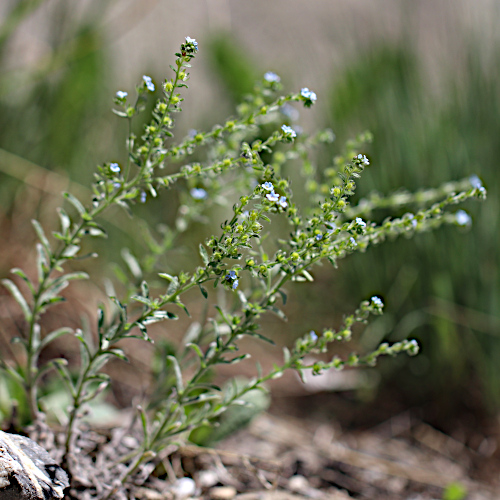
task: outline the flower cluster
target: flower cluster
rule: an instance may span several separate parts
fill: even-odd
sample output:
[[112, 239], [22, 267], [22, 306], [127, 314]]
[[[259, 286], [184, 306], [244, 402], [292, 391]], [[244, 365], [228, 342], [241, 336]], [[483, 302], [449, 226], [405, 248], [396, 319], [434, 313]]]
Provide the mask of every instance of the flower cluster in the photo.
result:
[[306, 107], [311, 107], [317, 99], [315, 92], [311, 91], [306, 87], [301, 89], [300, 95], [303, 100], [305, 108]]
[[283, 133], [283, 139], [287, 142], [292, 142], [295, 137], [296, 139], [297, 134], [295, 130], [291, 127], [286, 125], [282, 125], [281, 129]]
[[280, 78], [276, 73], [272, 72], [266, 72], [264, 75], [264, 80], [269, 83], [279, 83], [281, 79]]
[[288, 206], [287, 198], [285, 196], [281, 196], [274, 191], [274, 186], [271, 182], [267, 181], [261, 185], [261, 186], [266, 193], [265, 197], [270, 201], [277, 204], [277, 206], [285, 210]]

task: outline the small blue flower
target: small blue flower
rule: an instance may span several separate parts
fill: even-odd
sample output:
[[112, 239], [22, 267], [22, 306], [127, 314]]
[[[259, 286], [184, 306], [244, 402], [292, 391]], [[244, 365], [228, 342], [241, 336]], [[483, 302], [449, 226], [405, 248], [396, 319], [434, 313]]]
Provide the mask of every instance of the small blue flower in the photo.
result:
[[350, 237], [350, 241], [353, 246], [357, 246], [357, 243], [355, 239], [353, 238], [355, 237]]
[[152, 78], [146, 75], [143, 75], [143, 80], [148, 90], [152, 92], [155, 90], [155, 86], [153, 82], [152, 83]]
[[279, 200], [279, 195], [274, 192], [273, 192], [266, 194], [266, 198], [270, 201], [275, 202]]
[[367, 166], [369, 165], [369, 161], [366, 155], [358, 154], [357, 157], [358, 160], [360, 160], [360, 163], [365, 164], [363, 165]]
[[226, 275], [225, 279], [228, 281], [233, 280], [237, 278], [236, 272], [232, 270]]
[[318, 337], [316, 333], [312, 330], [309, 333], [309, 334], [311, 341], [316, 342], [318, 339]]
[[318, 235], [317, 233], [315, 237], [316, 239], [316, 240], [320, 241], [323, 237], [323, 236], [320, 232]]
[[142, 191], [140, 195], [140, 202], [145, 204], [146, 200], [147, 195], [145, 191]]
[[274, 187], [272, 183], [268, 181], [268, 182], [263, 183], [261, 186], [266, 190], [272, 192], [274, 192]]
[[250, 211], [246, 210], [241, 214], [241, 218], [244, 219], [248, 219], [249, 215], [249, 212]]
[[232, 285], [232, 289], [234, 290], [238, 287], [239, 283], [239, 280], [238, 279], [234, 280], [234, 281]]
[[288, 204], [288, 203], [285, 196], [281, 196], [278, 203], [283, 209], [287, 208]]
[[119, 99], [123, 99], [127, 97], [128, 95], [128, 93], [124, 91], [117, 91], [116, 93], [116, 97]]
[[473, 187], [477, 189], [481, 188], [482, 186], [482, 182], [480, 178], [476, 175], [473, 175], [469, 177], [469, 181], [472, 186]]
[[275, 82], [276, 83], [280, 82], [280, 78], [276, 73], [272, 72], [266, 72], [264, 76], [264, 78], [267, 82], [271, 83]]
[[198, 51], [198, 42], [194, 39], [193, 39], [188, 36], [185, 38], [186, 43], [191, 45], [193, 46], [195, 51]]
[[357, 217], [356, 220], [356, 224], [361, 227], [366, 227], [366, 223], [359, 217]]
[[471, 218], [469, 214], [463, 210], [460, 210], [456, 212], [455, 216], [457, 224], [461, 226], [469, 226], [471, 223]]
[[310, 90], [306, 87], [307, 88], [302, 88], [300, 94], [301, 96], [304, 100], [304, 106], [306, 107], [310, 107], [317, 99], [316, 93]]
[[286, 137], [291, 138], [295, 138], [297, 134], [296, 133], [294, 129], [286, 125], [283, 125], [281, 128], [285, 136]]
[[111, 163], [109, 168], [110, 168], [111, 171], [115, 173], [119, 173], [120, 172], [120, 168], [118, 164], [119, 163]]
[[121, 183], [117, 182], [115, 182], [114, 181], [113, 186], [118, 189], [119, 188], [121, 187]]
[[371, 299], [371, 303], [376, 307], [381, 308], [383, 307], [383, 303], [381, 299], [377, 296], [372, 296]]
[[196, 200], [201, 200], [206, 198], [207, 197], [207, 193], [204, 189], [200, 188], [192, 188], [190, 191], [190, 195]]

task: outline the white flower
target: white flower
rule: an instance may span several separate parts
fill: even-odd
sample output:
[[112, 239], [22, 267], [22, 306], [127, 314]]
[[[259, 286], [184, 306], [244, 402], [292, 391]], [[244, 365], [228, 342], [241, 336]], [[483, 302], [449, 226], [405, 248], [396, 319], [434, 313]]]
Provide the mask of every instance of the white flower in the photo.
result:
[[143, 75], [143, 80], [146, 85], [147, 89], [152, 92], [153, 90], [154, 92], [155, 88], [153, 81], [152, 83], [152, 78], [146, 75]]
[[461, 226], [467, 226], [471, 224], [471, 218], [469, 214], [463, 210], [460, 210], [456, 212], [455, 216], [457, 224]]
[[296, 133], [294, 129], [286, 125], [283, 125], [281, 128], [283, 132], [286, 137], [295, 138], [297, 134]]
[[275, 82], [276, 83], [280, 82], [280, 78], [276, 73], [272, 72], [267, 72], [264, 74], [264, 78], [267, 82], [271, 83]]
[[366, 155], [359, 154], [358, 153], [357, 158], [362, 161], [360, 162], [366, 166], [370, 165], [369, 164], [369, 161]]
[[207, 197], [207, 193], [204, 189], [200, 188], [192, 188], [190, 191], [191, 196], [196, 200], [199, 200], [204, 199]]

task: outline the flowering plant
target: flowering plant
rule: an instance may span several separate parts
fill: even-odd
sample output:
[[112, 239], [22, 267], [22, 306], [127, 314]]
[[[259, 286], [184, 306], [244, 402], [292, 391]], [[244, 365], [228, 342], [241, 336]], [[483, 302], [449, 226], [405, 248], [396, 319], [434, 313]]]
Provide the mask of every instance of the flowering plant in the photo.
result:
[[[18, 267], [11, 272], [25, 283], [27, 294], [11, 279], [2, 280], [22, 310], [27, 328], [19, 340], [25, 351], [25, 363], [15, 365], [3, 358], [0, 363], [2, 369], [23, 384], [34, 420], [40, 416], [39, 389], [48, 371], [54, 368], [64, 381], [71, 398], [64, 440], [63, 463], [72, 471], [78, 446], [79, 426], [87, 404], [105, 390], [111, 379], [102, 370], [110, 358], [128, 359], [118, 342], [132, 338], [151, 342], [148, 331], [151, 324], [178, 319], [176, 308], [190, 315], [185, 299], [188, 290], [197, 289], [207, 301], [213, 297], [208, 285], [229, 296], [206, 319], [190, 328], [176, 353], [167, 355], [165, 366], [174, 381], [161, 389], [164, 397], [159, 407], [146, 403], [137, 408], [142, 435], [141, 444], [109, 465], [116, 470], [117, 484], [105, 484], [97, 496], [109, 498], [133, 481], [141, 467], [174, 440], [187, 436], [190, 431], [213, 421], [233, 405], [245, 404], [242, 398], [251, 391], [265, 388], [265, 382], [281, 376], [286, 369], [319, 374], [326, 369], [374, 365], [379, 356], [419, 352], [415, 339], [380, 345], [375, 351], [345, 358], [334, 355], [327, 361], [305, 362], [309, 353], [326, 353], [333, 342], [350, 340], [353, 324], [366, 322], [370, 315], [382, 314], [383, 302], [377, 295], [361, 302], [356, 310], [345, 317], [340, 328], [306, 333], [298, 338], [291, 349], [284, 348], [283, 362], [265, 374], [258, 368], [256, 377], [242, 385], [232, 384], [223, 389], [206, 381], [209, 371], [221, 364], [237, 364], [250, 356], [246, 353], [236, 355], [241, 337], [248, 336], [272, 343], [272, 339], [259, 331], [259, 318], [269, 312], [285, 318], [282, 308], [286, 303], [285, 284], [313, 280], [313, 267], [325, 261], [335, 266], [350, 254], [399, 235], [409, 236], [447, 224], [468, 225], [471, 220], [463, 210], [453, 213], [446, 210], [469, 198], [485, 198], [485, 190], [478, 178], [449, 183], [437, 189], [381, 197], [376, 195], [350, 206], [349, 199], [355, 193], [356, 182], [370, 162], [360, 149], [372, 138], [366, 133], [346, 145], [344, 153], [321, 171], [315, 167], [314, 149], [335, 139], [330, 129], [310, 135], [291, 125], [295, 102], [309, 108], [318, 98], [308, 87], [282, 97], [280, 77], [269, 71], [239, 107], [236, 116], [206, 132], [191, 131], [182, 141], [173, 142], [174, 114], [180, 112], [183, 99], [179, 91], [188, 87], [190, 61], [198, 54], [198, 42], [186, 36], [171, 68], [175, 75], [161, 84], [162, 96], [154, 104], [151, 118], [138, 138], [132, 131], [133, 119], [144, 110], [147, 98], [157, 89], [151, 77], [145, 75], [136, 89], [136, 98], [130, 102], [128, 91], [116, 91], [114, 113], [129, 122], [126, 163], [106, 162], [96, 169], [92, 200], [87, 206], [70, 193], [64, 194], [71, 210], [59, 208], [60, 229], [49, 238], [38, 221], [32, 221], [37, 235], [37, 276], [33, 279]], [[106, 230], [96, 221], [113, 205], [132, 213], [137, 203], [145, 203], [167, 190], [177, 190], [181, 201], [174, 230], [160, 251], [171, 250], [178, 236], [214, 204], [234, 202], [219, 230], [199, 243], [199, 261], [192, 269], [155, 273], [167, 283], [155, 294], [137, 259], [127, 253], [127, 261], [136, 279], [123, 294], [109, 294], [109, 304], [99, 306], [95, 331], [87, 327], [74, 331], [65, 326], [42, 334], [41, 318], [44, 312], [64, 299], [60, 292], [73, 280], [89, 278], [84, 272], [65, 272], [64, 265], [79, 258], [84, 238], [106, 236]], [[80, 342], [80, 365], [76, 380], [64, 357], [39, 363], [41, 350], [63, 335], [72, 335]], [[288, 173], [289, 165], [299, 163], [307, 180], [307, 201], [302, 204], [295, 201]], [[419, 209], [377, 224], [369, 219], [375, 208], [397, 208], [416, 205]]]

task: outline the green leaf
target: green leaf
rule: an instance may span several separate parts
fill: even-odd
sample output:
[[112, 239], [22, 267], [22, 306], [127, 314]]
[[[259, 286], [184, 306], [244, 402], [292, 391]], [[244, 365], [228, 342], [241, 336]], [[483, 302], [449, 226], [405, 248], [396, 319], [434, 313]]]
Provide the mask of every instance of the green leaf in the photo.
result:
[[259, 338], [259, 339], [271, 344], [272, 345], [276, 345], [274, 341], [271, 339], [257, 332], [252, 332], [248, 334], [250, 335]]
[[128, 118], [128, 116], [126, 112], [117, 110], [115, 109], [110, 110], [115, 114], [120, 117], [127, 118]]
[[33, 285], [31, 281], [27, 276], [23, 270], [19, 268], [14, 268], [10, 270], [10, 272], [22, 278], [27, 284], [33, 296], [35, 294], [35, 290]]
[[199, 245], [199, 249], [200, 255], [202, 257], [203, 263], [206, 265], [204, 266], [208, 265], [209, 261], [209, 257], [207, 252], [204, 246], [200, 243]]
[[122, 349], [118, 348], [112, 348], [114, 349], [109, 349], [107, 352], [112, 355], [122, 360], [123, 361], [128, 362], [128, 359]]
[[201, 369], [206, 367], [206, 365], [204, 361], [204, 355], [200, 348], [197, 344], [193, 343], [190, 343], [186, 345], [186, 348], [190, 348], [193, 349], [198, 356], [200, 360]]
[[149, 299], [145, 297], [138, 295], [133, 295], [132, 297], [131, 295], [131, 300], [133, 300], [137, 302], [139, 302], [146, 305], [150, 307], [152, 306], [152, 301]]
[[149, 428], [147, 415], [142, 406], [138, 405], [137, 407], [141, 420], [143, 435], [144, 449], [148, 449], [149, 447], [149, 435], [148, 428]]
[[122, 248], [121, 255], [132, 275], [137, 281], [142, 280], [143, 274], [142, 270], [136, 258], [132, 254], [128, 248]]
[[309, 281], [312, 282], [314, 281], [314, 278], [305, 270], [303, 270], [301, 274]]
[[71, 376], [67, 368], [67, 360], [63, 358], [57, 358], [51, 361], [51, 362], [61, 377], [63, 381], [68, 389], [72, 397], [75, 398], [76, 396], [76, 390], [73, 384]]
[[182, 373], [177, 359], [174, 356], [170, 355], [166, 357], [172, 364], [173, 367], [176, 380], [176, 385], [178, 394], [181, 395], [184, 391], [184, 385], [182, 377]]
[[37, 235], [46, 252], [49, 257], [53, 254], [52, 253], [49, 242], [42, 227], [38, 221], [34, 219], [31, 221]]
[[88, 215], [83, 205], [82, 204], [75, 196], [68, 192], [64, 192], [63, 195], [74, 207], [85, 221], [88, 217]]
[[167, 290], [167, 295], [173, 295], [178, 290], [179, 284], [179, 279], [176, 277], [174, 277], [169, 286]]
[[287, 318], [284, 312], [278, 308], [274, 306], [268, 306], [267, 309], [275, 314], [281, 319], [285, 321], [287, 321]]
[[28, 323], [32, 320], [32, 312], [29, 306], [24, 297], [16, 285], [11, 280], [7, 279], [3, 279], [2, 283], [9, 291], [21, 308], [25, 318]]
[[40, 284], [44, 279], [48, 270], [49, 265], [48, 264], [48, 259], [44, 249], [41, 243], [37, 243], [36, 246], [37, 255], [36, 262], [37, 266], [38, 280]]
[[57, 209], [61, 224], [61, 232], [64, 236], [68, 236], [70, 227], [71, 227], [71, 220], [67, 214], [62, 208]]
[[198, 284], [200, 291], [205, 299], [208, 299], [208, 294], [206, 289], [200, 284]]
[[41, 340], [40, 345], [40, 350], [42, 349], [51, 342], [60, 337], [67, 334], [73, 333], [72, 329], [67, 327], [63, 327], [53, 331], [48, 334]]

